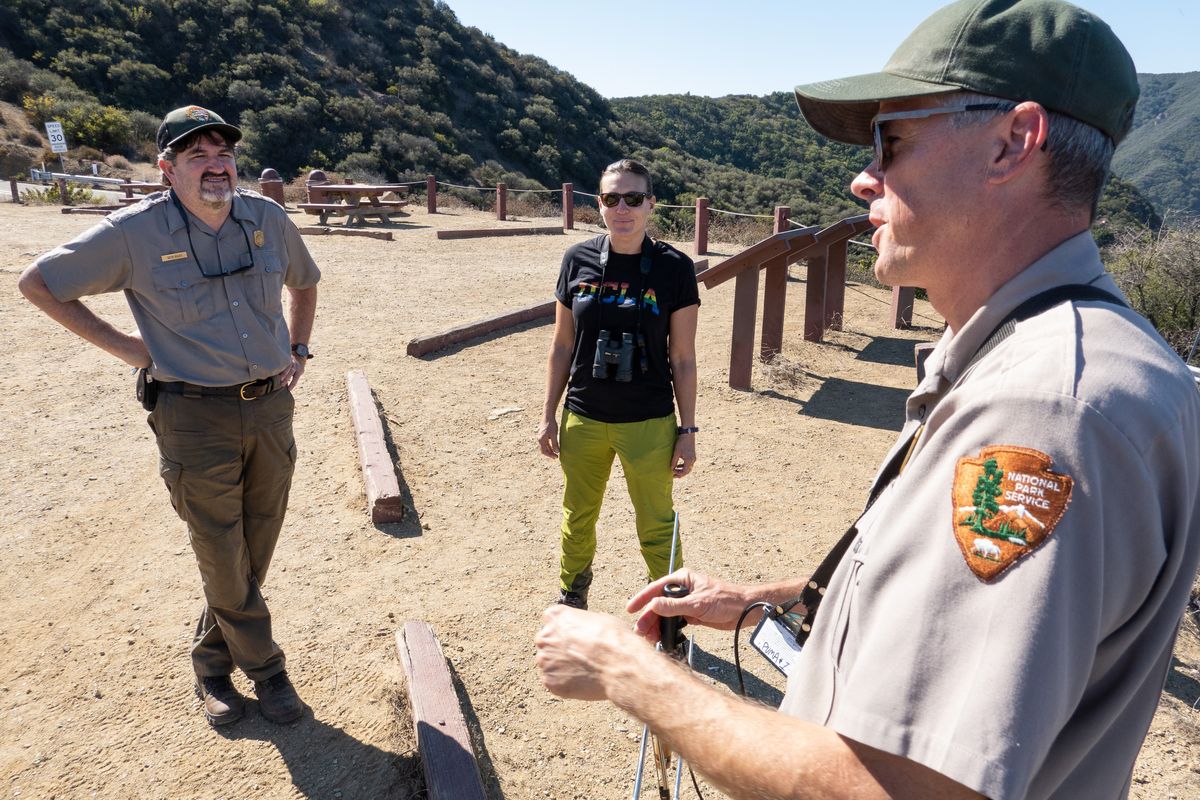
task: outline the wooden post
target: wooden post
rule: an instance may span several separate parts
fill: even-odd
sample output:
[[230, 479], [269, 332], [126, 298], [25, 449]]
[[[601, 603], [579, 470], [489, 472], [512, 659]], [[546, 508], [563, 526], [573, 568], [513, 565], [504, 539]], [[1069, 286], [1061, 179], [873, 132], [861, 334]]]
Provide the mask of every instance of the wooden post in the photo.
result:
[[435, 176], [429, 174], [426, 178], [426, 187], [427, 213], [432, 214], [437, 214], [437, 192]]
[[790, 229], [789, 219], [790, 215], [790, 207], [782, 206], [776, 206], [774, 210], [773, 231], [774, 234], [785, 232]]
[[748, 392], [751, 388], [751, 381], [753, 358], [753, 345], [759, 276], [759, 268], [751, 267], [739, 273], [735, 279], [734, 312], [731, 348], [729, 385], [733, 388]]
[[842, 331], [844, 313], [845, 279], [848, 244], [846, 240], [831, 244], [827, 250], [826, 289], [824, 322], [825, 328]]
[[66, 178], [60, 178], [58, 181], [61, 203], [65, 206], [70, 205], [68, 191], [68, 184]]
[[13, 204], [20, 204], [21, 202], [16, 178], [10, 178], [9, 181]]
[[573, 205], [573, 183], [562, 183], [562, 210], [563, 226], [564, 230], [572, 230], [574, 226]]
[[787, 284], [787, 255], [781, 255], [761, 265], [765, 275], [762, 328], [760, 344], [759, 358], [765, 362], [782, 352], [783, 343]]
[[891, 312], [894, 328], [898, 329], [911, 327], [915, 292], [913, 287], [898, 287], [893, 287], [891, 306]]
[[706, 255], [707, 251], [709, 216], [708, 206], [709, 198], [696, 198], [694, 244], [695, 255]]
[[506, 220], [507, 195], [507, 186], [503, 183], [498, 183], [496, 187], [496, 215], [498, 220]]
[[131, 199], [133, 195], [131, 181], [129, 178], [125, 178], [123, 182], [123, 189], [125, 197]]
[[825, 321], [827, 258], [826, 252], [818, 252], [807, 256], [807, 281], [804, 326], [804, 339], [808, 341], [822, 342]]

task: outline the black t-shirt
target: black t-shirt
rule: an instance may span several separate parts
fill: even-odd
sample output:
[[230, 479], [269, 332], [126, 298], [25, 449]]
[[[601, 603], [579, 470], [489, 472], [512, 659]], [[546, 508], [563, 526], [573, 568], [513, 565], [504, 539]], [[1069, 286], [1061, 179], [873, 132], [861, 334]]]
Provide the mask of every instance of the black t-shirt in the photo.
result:
[[[668, 344], [670, 317], [676, 310], [700, 303], [693, 260], [664, 242], [652, 242], [649, 274], [641, 274], [641, 255], [610, 252], [606, 270], [599, 265], [604, 235], [569, 247], [564, 256], [556, 290], [556, 298], [573, 312], [575, 337], [565, 406], [572, 412], [600, 421], [611, 423], [637, 422], [666, 416], [674, 412]], [[615, 366], [607, 369], [608, 378], [598, 379], [592, 375], [598, 336], [603, 328], [619, 341], [622, 333], [632, 334], [635, 348], [640, 334], [646, 350], [634, 349], [632, 379], [626, 383], [615, 380]]]

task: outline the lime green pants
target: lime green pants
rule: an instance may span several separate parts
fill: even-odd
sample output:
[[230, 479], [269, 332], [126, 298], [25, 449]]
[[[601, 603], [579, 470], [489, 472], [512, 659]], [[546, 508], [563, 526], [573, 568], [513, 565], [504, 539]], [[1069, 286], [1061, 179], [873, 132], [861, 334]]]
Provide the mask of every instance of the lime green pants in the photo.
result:
[[[561, 534], [560, 584], [563, 590], [585, 593], [593, 575], [591, 569], [596, 547], [596, 525], [615, 454], [620, 457], [629, 493], [635, 512], [637, 533], [650, 581], [668, 574], [674, 514], [672, 499], [673, 472], [670, 465], [676, 439], [676, 420], [674, 415], [633, 423], [604, 423], [564, 410], [560, 431], [560, 462], [564, 475], [564, 495]], [[676, 552], [675, 567], [683, 566], [681, 546]]]

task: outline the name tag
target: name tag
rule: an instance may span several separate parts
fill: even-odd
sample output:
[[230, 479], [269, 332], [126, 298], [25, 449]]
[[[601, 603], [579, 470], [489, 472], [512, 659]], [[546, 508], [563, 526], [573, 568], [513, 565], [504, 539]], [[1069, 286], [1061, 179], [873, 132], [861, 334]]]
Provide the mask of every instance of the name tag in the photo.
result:
[[778, 620], [764, 615], [756, 627], [751, 638], [751, 644], [759, 652], [777, 669], [786, 676], [790, 676], [790, 671], [801, 651], [801, 646], [796, 643], [794, 634]]
[[185, 250], [180, 252], [172, 253], [161, 255], [161, 262], [169, 262], [186, 259], [188, 258], [188, 254]]

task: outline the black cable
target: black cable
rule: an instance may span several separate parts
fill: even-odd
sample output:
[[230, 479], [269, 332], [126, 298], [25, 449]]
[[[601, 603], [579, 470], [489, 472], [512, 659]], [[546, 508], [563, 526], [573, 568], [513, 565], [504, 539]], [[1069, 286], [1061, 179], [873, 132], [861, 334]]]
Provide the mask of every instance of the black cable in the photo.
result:
[[745, 698], [746, 694], [742, 670], [740, 662], [739, 643], [739, 637], [741, 628], [749, 614], [755, 609], [760, 607], [769, 611], [775, 608], [774, 604], [768, 603], [764, 601], [757, 601], [747, 606], [739, 618], [734, 630], [734, 645], [733, 647], [740, 694]]

